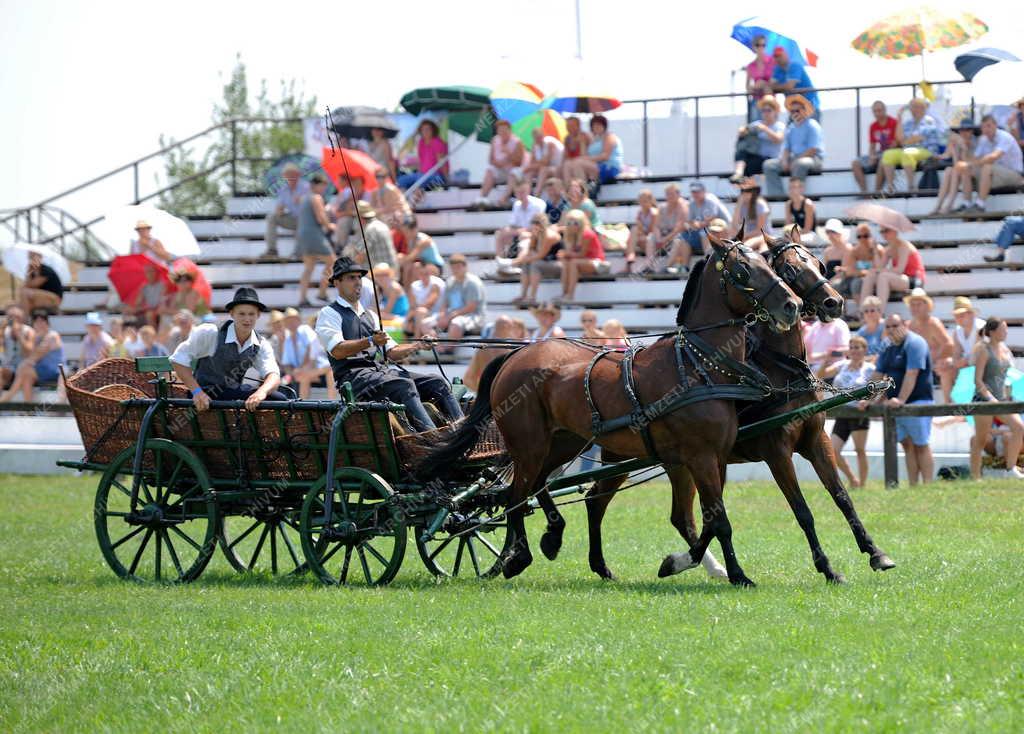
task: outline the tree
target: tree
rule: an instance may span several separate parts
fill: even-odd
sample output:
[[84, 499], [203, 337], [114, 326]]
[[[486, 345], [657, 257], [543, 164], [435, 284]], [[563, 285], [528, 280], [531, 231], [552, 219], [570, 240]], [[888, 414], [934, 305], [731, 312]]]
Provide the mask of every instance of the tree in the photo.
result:
[[[226, 200], [233, 190], [240, 192], [263, 192], [262, 176], [269, 166], [281, 156], [302, 151], [304, 143], [302, 122], [230, 122], [253, 118], [273, 120], [308, 118], [316, 115], [316, 97], [307, 98], [295, 80], [281, 81], [278, 99], [271, 98], [266, 80], [262, 80], [255, 100], [251, 101], [245, 65], [239, 55], [223, 90], [223, 99], [213, 107], [212, 122], [222, 126], [212, 133], [213, 141], [201, 155], [193, 148], [178, 146], [164, 155], [167, 186], [175, 186], [160, 196], [161, 207], [180, 216], [197, 215], [223, 215], [226, 210]], [[174, 139], [161, 137], [161, 147], [173, 145]], [[231, 162], [235, 159], [233, 182]]]

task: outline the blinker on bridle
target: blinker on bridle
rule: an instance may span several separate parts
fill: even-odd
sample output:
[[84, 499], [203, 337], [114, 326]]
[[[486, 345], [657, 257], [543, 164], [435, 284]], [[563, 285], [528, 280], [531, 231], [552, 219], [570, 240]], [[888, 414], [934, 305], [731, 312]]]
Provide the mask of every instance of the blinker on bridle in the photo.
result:
[[715, 250], [715, 268], [720, 274], [720, 286], [724, 295], [727, 283], [744, 296], [747, 301], [754, 309], [753, 313], [748, 317], [748, 323], [752, 324], [758, 321], [769, 321], [770, 315], [763, 303], [774, 289], [783, 285], [782, 279], [772, 271], [772, 280], [759, 291], [748, 285], [751, 275], [750, 266], [744, 261], [739, 260], [738, 255], [734, 260], [732, 265], [726, 265], [725, 260], [734, 251], [743, 255], [748, 260], [755, 253], [740, 242], [726, 247], [724, 255]]

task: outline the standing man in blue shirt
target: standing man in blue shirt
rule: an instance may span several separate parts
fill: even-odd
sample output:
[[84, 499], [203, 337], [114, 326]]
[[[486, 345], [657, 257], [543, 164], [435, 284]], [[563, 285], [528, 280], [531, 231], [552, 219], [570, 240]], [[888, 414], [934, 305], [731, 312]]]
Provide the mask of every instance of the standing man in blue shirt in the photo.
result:
[[812, 105], [814, 119], [820, 122], [820, 106], [817, 93], [803, 65], [791, 59], [785, 49], [781, 47], [775, 47], [773, 54], [775, 65], [772, 75], [773, 88], [775, 92], [779, 92], [789, 95], [795, 93], [803, 94]]
[[765, 192], [768, 197], [785, 197], [780, 176], [786, 172], [793, 178], [804, 180], [810, 172], [820, 172], [823, 164], [824, 148], [823, 132], [819, 122], [812, 117], [814, 110], [812, 103], [802, 94], [795, 94], [786, 98], [785, 105], [791, 121], [785, 131], [780, 157], [766, 160], [763, 165], [765, 177]]
[[[886, 399], [887, 404], [893, 407], [916, 404], [931, 404], [933, 400], [933, 375], [928, 343], [924, 338], [910, 331], [900, 315], [893, 314], [886, 317], [884, 324], [888, 345], [879, 356], [872, 381], [887, 375], [893, 379], [894, 385], [887, 393], [878, 397], [878, 401]], [[928, 482], [933, 478], [934, 462], [930, 446], [930, 437], [932, 418], [928, 416], [896, 417], [897, 439], [904, 448], [909, 483]]]
[[281, 172], [284, 183], [280, 185], [275, 194], [275, 207], [266, 219], [266, 249], [261, 258], [274, 259], [279, 257], [277, 249], [278, 226], [295, 232], [297, 228], [299, 205], [303, 197], [310, 193], [310, 182], [300, 179], [300, 169], [294, 163], [288, 163]]

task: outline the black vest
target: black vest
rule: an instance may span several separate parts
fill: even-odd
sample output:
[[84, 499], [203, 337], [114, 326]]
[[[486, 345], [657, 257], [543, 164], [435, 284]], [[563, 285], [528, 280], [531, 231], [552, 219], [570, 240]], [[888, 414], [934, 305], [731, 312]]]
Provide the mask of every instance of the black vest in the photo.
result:
[[[219, 328], [216, 347], [214, 355], [198, 359], [193, 376], [206, 392], [220, 388], [237, 389], [241, 387], [245, 373], [254, 365], [259, 352], [259, 346], [255, 344], [240, 352], [238, 343], [226, 344], [228, 329], [234, 328], [233, 321], [229, 320]], [[210, 396], [216, 398], [215, 394]]]
[[[329, 306], [341, 317], [343, 338], [347, 341], [371, 337], [375, 331], [375, 324], [370, 315], [369, 311], [365, 310], [361, 316], [357, 316], [353, 309], [344, 307], [333, 301]], [[337, 385], [352, 380], [354, 370], [366, 369], [379, 370], [383, 367], [371, 357], [362, 353], [343, 359], [337, 359], [328, 352], [328, 357], [334, 379]]]

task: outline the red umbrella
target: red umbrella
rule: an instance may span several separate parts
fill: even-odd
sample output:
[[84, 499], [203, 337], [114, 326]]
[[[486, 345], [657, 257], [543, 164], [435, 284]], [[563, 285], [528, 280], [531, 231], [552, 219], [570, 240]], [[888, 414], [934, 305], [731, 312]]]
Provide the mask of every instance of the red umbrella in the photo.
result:
[[116, 256], [111, 263], [108, 273], [108, 278], [116, 289], [122, 303], [133, 304], [140, 290], [147, 281], [146, 269], [151, 268], [157, 273], [157, 280], [163, 282], [167, 291], [174, 290], [168, 278], [168, 270], [165, 264], [156, 261], [143, 254]]
[[[187, 272], [193, 275], [193, 289], [197, 291], [208, 307], [212, 307], [212, 289], [202, 270], [192, 261], [187, 258], [179, 258], [172, 263], [172, 273]], [[177, 290], [176, 285], [172, 285], [172, 290]]]
[[374, 191], [377, 187], [375, 173], [381, 166], [367, 154], [361, 151], [350, 149], [333, 149], [325, 146], [322, 150], [322, 158], [321, 163], [324, 170], [339, 190], [348, 186], [345, 174], [345, 166], [346, 162], [349, 175], [354, 179], [361, 178], [364, 183], [364, 191]]

